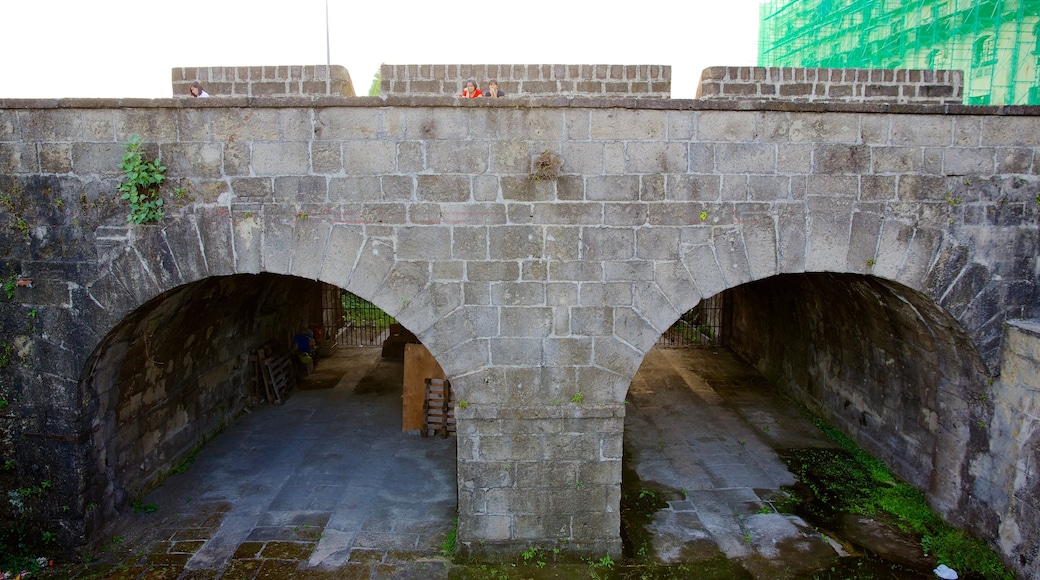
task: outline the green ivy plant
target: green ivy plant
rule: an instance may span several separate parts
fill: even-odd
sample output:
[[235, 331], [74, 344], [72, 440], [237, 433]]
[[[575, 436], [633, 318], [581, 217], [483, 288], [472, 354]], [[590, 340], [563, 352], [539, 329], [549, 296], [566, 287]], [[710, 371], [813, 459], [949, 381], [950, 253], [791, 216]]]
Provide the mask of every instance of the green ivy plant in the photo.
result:
[[141, 142], [139, 136], [132, 135], [126, 149], [120, 168], [124, 173], [124, 180], [119, 183], [118, 190], [122, 192], [121, 199], [127, 200], [130, 210], [126, 221], [138, 224], [161, 220], [163, 216], [163, 201], [160, 197], [158, 187], [164, 181], [166, 168], [158, 158], [154, 161], [146, 161], [141, 151]]

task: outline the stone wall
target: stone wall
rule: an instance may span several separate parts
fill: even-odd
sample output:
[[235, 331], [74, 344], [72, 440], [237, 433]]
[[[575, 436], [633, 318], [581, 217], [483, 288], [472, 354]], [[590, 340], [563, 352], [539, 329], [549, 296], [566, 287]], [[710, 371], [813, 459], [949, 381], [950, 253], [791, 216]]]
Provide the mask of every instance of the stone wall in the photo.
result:
[[755, 366], [770, 381], [847, 434], [875, 456], [885, 458], [896, 474], [919, 489], [928, 490], [930, 503], [958, 526], [985, 529], [986, 536], [995, 537], [996, 530], [987, 518], [978, 519], [979, 506], [968, 505], [974, 499], [952, 491], [972, 476], [969, 458], [987, 453], [977, 424], [991, 422], [994, 391], [987, 383], [986, 367], [970, 346], [970, 339], [947, 312], [919, 292], [864, 275], [834, 274], [799, 274], [754, 282], [731, 290], [733, 313], [732, 349]]
[[239, 96], [252, 97], [317, 96], [356, 96], [348, 70], [339, 65], [286, 65], [268, 66], [238, 67], [212, 66], [202, 67], [174, 67], [171, 72], [173, 97], [190, 97], [189, 85], [198, 80], [211, 97]]
[[998, 521], [997, 542], [1002, 553], [1016, 555], [1016, 566], [1023, 578], [1040, 578], [1040, 321], [1035, 319], [1026, 321], [1009, 321], [1007, 325], [1003, 371], [999, 381], [994, 387], [993, 419], [982, 426], [989, 437], [989, 444], [993, 450], [992, 458], [973, 466], [973, 471], [984, 475], [993, 484], [979, 491], [987, 494], [986, 500], [1006, 507], [994, 516]]
[[506, 96], [595, 96], [639, 98], [669, 98], [671, 91], [671, 67], [660, 65], [454, 65], [385, 65], [381, 66], [381, 94], [441, 95], [457, 95], [461, 93], [463, 84], [467, 79], [475, 79], [482, 90], [486, 90], [489, 79], [496, 79]]
[[734, 67], [710, 67], [702, 72], [697, 98], [710, 99], [762, 99], [787, 101], [824, 102], [927, 103], [960, 104], [963, 94], [963, 70], [912, 70]]
[[[669, 325], [703, 298], [760, 280], [779, 294], [790, 288], [784, 275], [840, 273], [855, 277], [834, 281], [807, 320], [852, 319], [841, 302], [887, 297], [857, 342], [812, 327], [786, 332], [775, 323], [750, 320], [744, 326], [774, 329], [777, 341], [793, 341], [822, 370], [796, 387], [826, 403], [848, 399], [847, 422], [866, 412], [865, 438], [889, 425], [903, 442], [877, 446], [894, 454], [934, 451], [932, 457], [884, 457], [910, 471], [931, 460], [936, 467], [925, 491], [940, 508], [969, 510], [945, 515], [985, 531], [1005, 504], [978, 490], [992, 485], [971, 467], [990, 457], [985, 432], [969, 425], [985, 418], [985, 406], [942, 407], [940, 403], [972, 399], [979, 365], [1000, 370], [1004, 320], [1040, 315], [1036, 276], [1040, 114], [1037, 110], [906, 104], [895, 113], [880, 105], [535, 97], [504, 106], [462, 103], [457, 98], [389, 95], [384, 98], [142, 101], [0, 101], [0, 202], [2, 273], [33, 278], [0, 305], [1, 340], [17, 344], [0, 386], [21, 396], [0, 419], [3, 428], [30, 425], [39, 436], [16, 450], [20, 457], [46, 452], [54, 471], [55, 492], [74, 500], [69, 514], [57, 514], [72, 544], [83, 531], [84, 482], [93, 480], [93, 442], [84, 436], [98, 415], [82, 405], [90, 355], [138, 308], [163, 293], [213, 277], [262, 272], [327, 282], [372, 301], [419, 336], [469, 406], [458, 410], [459, 540], [464, 550], [514, 552], [536, 543], [570, 547], [598, 556], [620, 552], [617, 519], [624, 396], [643, 356]], [[135, 133], [168, 165], [167, 216], [160, 227], [130, 227], [114, 194], [124, 142]], [[881, 355], [864, 359], [863, 351], [884, 329], [907, 342], [881, 342], [889, 352], [904, 348], [936, 363], [917, 372], [891, 373]], [[547, 152], [561, 162], [557, 179], [534, 179], [536, 161]], [[910, 305], [938, 336], [932, 347]], [[906, 401], [904, 423], [893, 420], [897, 401]], [[926, 412], [936, 407], [940, 423], [933, 431]], [[831, 350], [812, 352], [820, 340], [835, 342]], [[32, 332], [23, 326], [35, 308]]]

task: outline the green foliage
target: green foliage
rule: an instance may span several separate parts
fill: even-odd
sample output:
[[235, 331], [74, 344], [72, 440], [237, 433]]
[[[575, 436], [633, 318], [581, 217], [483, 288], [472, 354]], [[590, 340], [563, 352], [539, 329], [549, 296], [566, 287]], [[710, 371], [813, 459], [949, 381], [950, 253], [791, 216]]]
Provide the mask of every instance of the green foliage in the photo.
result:
[[118, 190], [122, 192], [121, 199], [127, 200], [130, 210], [126, 221], [139, 224], [154, 221], [159, 222], [163, 216], [163, 201], [159, 195], [158, 186], [164, 182], [166, 168], [159, 159], [152, 161], [145, 161], [141, 150], [141, 141], [137, 135], [133, 135], [127, 145], [120, 168], [124, 173], [124, 180], [119, 183]]
[[785, 455], [785, 461], [802, 482], [809, 486], [816, 498], [813, 506], [806, 506], [809, 510], [847, 511], [885, 519], [905, 532], [919, 536], [924, 551], [935, 556], [937, 560], [966, 575], [974, 574], [990, 580], [1011, 580], [1015, 576], [1005, 569], [999, 558], [985, 542], [950, 526], [929, 508], [921, 491], [897, 479], [885, 465], [862, 450], [844, 434], [815, 417], [809, 417], [828, 437], [840, 445], [841, 451], [818, 449], [796, 450]]
[[350, 325], [360, 327], [386, 327], [397, 322], [391, 317], [375, 305], [351, 293], [345, 292], [342, 296], [341, 301], [343, 312], [344, 322]]
[[379, 96], [381, 87], [381, 67], [373, 74], [373, 79], [367, 94], [370, 96]]
[[457, 546], [458, 518], [454, 518], [452, 529], [449, 531], [441, 545], [441, 555], [446, 558], [451, 559], [456, 555]]
[[15, 294], [15, 289], [17, 285], [17, 280], [18, 276], [12, 274], [3, 280], [3, 289], [6, 294], [8, 300], [12, 300]]
[[701, 211], [699, 215], [699, 217], [702, 222], [707, 220], [708, 215], [706, 211]]
[[135, 513], [142, 513], [150, 514], [154, 513], [158, 511], [158, 504], [152, 503], [145, 504], [139, 500], [135, 500], [131, 502], [131, 507]]
[[[12, 359], [11, 355], [13, 351], [13, 345], [5, 341], [0, 343], [0, 368], [4, 368], [12, 363]], [[4, 401], [3, 405], [0, 405], [0, 407], [7, 405], [7, 401]]]
[[570, 399], [572, 403], [581, 404], [584, 396], [582, 392], [578, 391], [580, 392], [575, 393]]

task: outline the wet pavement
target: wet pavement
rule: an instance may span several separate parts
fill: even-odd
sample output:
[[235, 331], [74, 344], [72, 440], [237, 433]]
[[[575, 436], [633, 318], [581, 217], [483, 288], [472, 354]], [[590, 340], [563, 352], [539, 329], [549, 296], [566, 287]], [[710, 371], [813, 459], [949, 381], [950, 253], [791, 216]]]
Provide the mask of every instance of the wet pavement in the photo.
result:
[[[319, 359], [317, 368], [281, 406], [262, 405], [253, 408], [200, 450], [188, 469], [171, 477], [114, 527], [114, 538], [93, 562], [63, 567], [58, 574], [64, 578], [179, 579], [437, 578], [477, 577], [451, 564], [441, 553], [457, 510], [455, 439], [425, 438], [400, 432], [402, 362], [381, 360], [379, 347], [337, 349], [331, 358]], [[782, 487], [796, 481], [777, 455], [776, 449], [833, 446], [790, 401], [779, 396], [758, 373], [724, 349], [655, 348], [649, 353], [631, 386], [626, 407], [625, 468], [666, 501], [646, 529], [650, 552], [661, 564], [723, 558], [737, 563], [745, 578], [785, 578], [836, 560], [842, 549], [796, 516], [779, 514], [770, 507]], [[538, 577], [570, 577], [568, 571]]]

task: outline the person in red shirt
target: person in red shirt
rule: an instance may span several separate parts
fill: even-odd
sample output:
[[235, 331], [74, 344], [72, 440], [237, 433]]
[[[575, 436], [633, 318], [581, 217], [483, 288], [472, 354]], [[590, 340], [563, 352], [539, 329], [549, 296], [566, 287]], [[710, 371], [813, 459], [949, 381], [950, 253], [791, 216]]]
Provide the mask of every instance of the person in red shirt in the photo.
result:
[[462, 96], [468, 98], [475, 98], [479, 97], [483, 94], [473, 79], [467, 79], [464, 84]]

